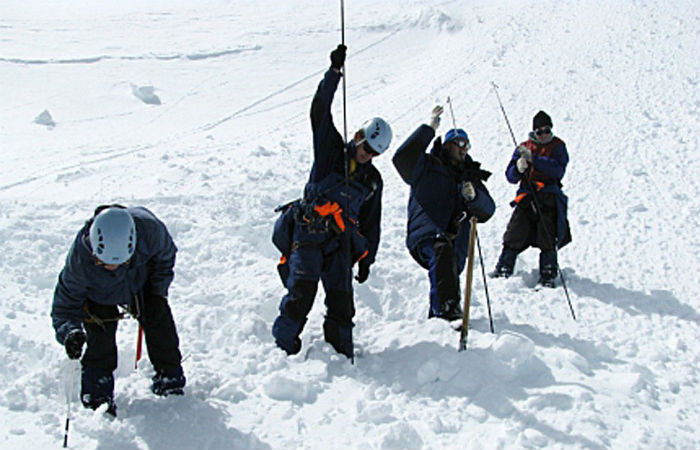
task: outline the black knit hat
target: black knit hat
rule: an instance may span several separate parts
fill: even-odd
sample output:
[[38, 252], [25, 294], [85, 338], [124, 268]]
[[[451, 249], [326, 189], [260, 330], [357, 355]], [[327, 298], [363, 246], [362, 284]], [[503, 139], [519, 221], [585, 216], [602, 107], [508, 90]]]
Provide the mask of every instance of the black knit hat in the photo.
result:
[[549, 115], [541, 110], [533, 117], [533, 131], [541, 127], [546, 126], [553, 127], [552, 121]]

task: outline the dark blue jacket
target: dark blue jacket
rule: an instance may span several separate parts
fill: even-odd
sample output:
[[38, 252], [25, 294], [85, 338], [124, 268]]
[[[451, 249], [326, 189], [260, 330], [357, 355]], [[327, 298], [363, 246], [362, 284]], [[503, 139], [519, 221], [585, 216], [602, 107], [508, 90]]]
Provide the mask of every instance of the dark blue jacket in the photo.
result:
[[532, 195], [531, 184], [537, 192], [553, 194], [556, 198], [557, 210], [557, 249], [571, 242], [571, 234], [567, 217], [568, 197], [563, 193], [561, 180], [564, 176], [569, 159], [565, 142], [555, 136], [548, 142], [544, 143], [537, 140], [535, 136], [531, 131], [528, 140], [520, 144], [532, 150], [532, 163], [530, 168], [523, 174], [517, 170], [516, 163], [520, 156], [519, 149], [515, 149], [506, 169], [506, 178], [510, 183], [519, 185], [515, 200], [512, 205], [524, 198], [523, 193], [527, 196]]
[[58, 282], [55, 289], [51, 315], [58, 342], [63, 343], [67, 334], [74, 329], [81, 329], [85, 315], [83, 308], [87, 300], [104, 305], [132, 305], [134, 297], [146, 288], [150, 294], [167, 297], [169, 288], [174, 276], [173, 270], [177, 249], [166, 227], [153, 213], [142, 207], [127, 208], [135, 223], [137, 240], [135, 252], [128, 264], [121, 265], [114, 271], [109, 271], [95, 264], [95, 260], [89, 241], [89, 230], [93, 220], [89, 220], [78, 233], [68, 253], [65, 265], [59, 275]]
[[[345, 223], [353, 233], [359, 231], [367, 240], [368, 252], [363, 261], [369, 264], [374, 262], [380, 239], [381, 201], [383, 182], [379, 171], [369, 162], [365, 164], [358, 164], [355, 159], [356, 149], [353, 141], [346, 145], [334, 124], [331, 112], [331, 106], [341, 75], [330, 68], [320, 83], [312, 102], [311, 113], [311, 120], [313, 135], [314, 161], [304, 193], [305, 200], [318, 203], [327, 201], [336, 202], [341, 206]], [[345, 151], [346, 147], [350, 177], [346, 184], [345, 180]]]
[[[454, 237], [455, 251], [460, 262], [465, 258], [468, 250], [469, 219], [473, 216], [480, 222], [486, 222], [495, 212], [495, 204], [483, 182], [487, 180], [491, 173], [480, 169], [480, 163], [473, 161], [469, 155], [463, 165], [458, 168], [451, 164], [439, 138], [435, 140], [433, 147], [429, 154], [425, 152], [436, 132], [428, 125], [421, 125], [398, 149], [392, 160], [404, 181], [411, 186], [408, 208], [408, 226], [406, 244], [413, 254], [423, 241], [439, 236]], [[461, 194], [461, 184], [466, 181], [472, 182], [477, 192], [476, 197], [471, 201], [465, 201]]]

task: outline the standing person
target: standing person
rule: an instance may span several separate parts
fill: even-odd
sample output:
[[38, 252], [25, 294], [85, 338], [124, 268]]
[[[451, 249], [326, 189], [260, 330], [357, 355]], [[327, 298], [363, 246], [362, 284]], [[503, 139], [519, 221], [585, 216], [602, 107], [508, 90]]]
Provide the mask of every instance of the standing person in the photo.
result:
[[551, 132], [553, 125], [550, 116], [543, 111], [539, 111], [534, 117], [529, 139], [516, 148], [506, 169], [506, 178], [511, 184], [519, 184], [516, 199], [510, 204], [515, 207], [503, 238], [503, 248], [494, 272], [492, 276], [508, 278], [513, 274], [516, 258], [519, 253], [531, 246], [540, 248], [538, 284], [547, 287], [554, 287], [558, 271], [557, 250], [572, 241], [567, 216], [567, 198], [562, 191], [561, 181], [565, 173], [569, 158], [565, 143]]
[[469, 220], [473, 215], [480, 222], [486, 222], [494, 213], [495, 205], [484, 183], [491, 174], [480, 168], [480, 163], [473, 160], [467, 152], [471, 147], [467, 133], [461, 129], [451, 129], [445, 135], [443, 143], [438, 136], [429, 154], [425, 152], [435, 135], [443, 109], [440, 105], [433, 109], [430, 126], [422, 124], [399, 148], [393, 158], [393, 162], [403, 180], [411, 186], [408, 208], [408, 223], [406, 244], [415, 261], [429, 271], [430, 287], [430, 301], [429, 318], [436, 317], [448, 320], [462, 319], [462, 310], [460, 303], [459, 274], [463, 271], [468, 252]]
[[99, 207], [78, 233], [69, 251], [55, 289], [51, 315], [57, 341], [64, 345], [70, 359], [82, 358], [81, 401], [86, 408], [96, 409], [106, 402], [109, 413], [116, 416], [116, 406], [114, 402], [114, 371], [117, 367], [116, 329], [118, 320], [124, 315], [119, 313], [118, 306], [123, 306], [137, 318], [144, 331], [149, 358], [155, 369], [151, 389], [154, 394], [164, 396], [171, 394], [182, 395], [186, 380], [182, 369], [178, 335], [167, 300], [168, 290], [174, 275], [173, 269], [177, 249], [164, 224], [146, 208], [111, 205]]
[[315, 298], [319, 279], [323, 282], [327, 312], [323, 326], [325, 340], [338, 352], [352, 359], [354, 350], [352, 334], [354, 311], [352, 283], [352, 264], [358, 262], [358, 275], [354, 278], [361, 283], [367, 280], [378, 249], [380, 236], [381, 200], [383, 185], [381, 176], [371, 160], [388, 149], [392, 136], [390, 126], [381, 118], [374, 118], [366, 122], [355, 134], [353, 139], [346, 144], [333, 123], [331, 104], [341, 76], [346, 54], [346, 46], [340, 45], [330, 53], [331, 66], [320, 83], [311, 104], [311, 122], [313, 134], [314, 161], [302, 200], [289, 205], [276, 226], [273, 240], [283, 253], [280, 272], [288, 292], [282, 299], [272, 331], [276, 344], [290, 355], [298, 353], [301, 348], [300, 336]]

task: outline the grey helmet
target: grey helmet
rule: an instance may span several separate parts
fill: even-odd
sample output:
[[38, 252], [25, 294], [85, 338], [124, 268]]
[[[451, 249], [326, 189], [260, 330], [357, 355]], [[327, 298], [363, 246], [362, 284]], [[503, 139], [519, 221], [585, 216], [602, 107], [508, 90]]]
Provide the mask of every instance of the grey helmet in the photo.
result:
[[89, 240], [93, 250], [94, 255], [101, 261], [106, 264], [121, 264], [129, 260], [134, 253], [136, 245], [136, 231], [134, 222], [130, 213], [125, 208], [111, 207], [99, 213], [94, 219], [89, 231]]
[[370, 148], [378, 154], [382, 154], [388, 149], [392, 139], [392, 131], [388, 123], [381, 118], [375, 117], [365, 122], [361, 127], [366, 141]]

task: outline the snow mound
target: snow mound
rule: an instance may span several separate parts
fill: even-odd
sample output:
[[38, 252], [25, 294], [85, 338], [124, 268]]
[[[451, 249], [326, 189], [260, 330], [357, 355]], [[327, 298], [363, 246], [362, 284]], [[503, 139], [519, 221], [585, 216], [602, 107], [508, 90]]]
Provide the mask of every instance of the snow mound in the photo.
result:
[[423, 448], [424, 443], [417, 431], [409, 424], [405, 422], [400, 422], [390, 426], [388, 430], [384, 435], [381, 440], [380, 448], [385, 450], [398, 449], [404, 449], [415, 450]]
[[460, 32], [464, 27], [464, 23], [462, 19], [449, 14], [437, 8], [432, 7], [421, 10], [418, 16], [411, 21], [411, 26], [426, 29], [436, 29], [442, 31], [446, 31], [452, 33]]
[[156, 105], [160, 105], [161, 101], [159, 97], [155, 94], [155, 88], [152, 86], [137, 86], [132, 84], [132, 94], [142, 101], [147, 104]]
[[316, 401], [317, 396], [319, 389], [316, 383], [310, 382], [307, 380], [296, 380], [288, 376], [280, 374], [273, 374], [266, 379], [263, 385], [263, 389], [266, 395], [272, 399], [282, 401], [289, 401], [300, 404], [303, 403], [312, 403]]
[[514, 333], [508, 333], [500, 336], [492, 345], [492, 349], [496, 358], [503, 363], [512, 369], [516, 370], [522, 367], [532, 358], [534, 351], [534, 343], [525, 336]]
[[48, 128], [52, 128], [56, 125], [51, 115], [48, 110], [44, 110], [44, 111], [34, 118], [34, 123], [41, 125], [47, 126]]

